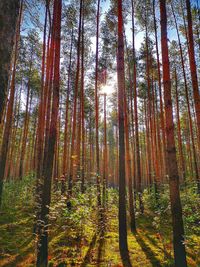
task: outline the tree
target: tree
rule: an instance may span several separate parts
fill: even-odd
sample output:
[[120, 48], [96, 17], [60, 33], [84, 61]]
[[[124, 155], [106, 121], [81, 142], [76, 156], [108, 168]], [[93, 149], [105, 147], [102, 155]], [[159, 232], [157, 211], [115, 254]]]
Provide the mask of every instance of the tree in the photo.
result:
[[172, 215], [173, 235], [174, 252], [175, 262], [176, 267], [182, 267], [187, 266], [186, 258], [186, 254], [184, 242], [184, 229], [182, 215], [182, 209], [180, 197], [178, 168], [177, 163], [175, 143], [174, 132], [173, 114], [172, 105], [171, 92], [170, 71], [168, 51], [167, 34], [167, 24], [166, 1], [164, 0], [160, 0], [160, 8], [161, 30], [161, 45], [162, 53], [163, 75], [164, 96], [165, 112], [166, 138], [167, 160], [168, 167], [170, 192], [171, 210]]
[[125, 83], [124, 60], [124, 46], [123, 27], [122, 4], [122, 0], [118, 0], [118, 36], [117, 59], [117, 68], [118, 90], [118, 108], [119, 138], [119, 194], [119, 247], [121, 256], [124, 266], [130, 267], [131, 265], [128, 252], [127, 236], [126, 213], [126, 197], [125, 164], [125, 155], [124, 124], [124, 105]]
[[95, 131], [96, 151], [96, 173], [97, 193], [98, 213], [99, 226], [100, 225], [102, 221], [101, 202], [101, 196], [100, 177], [100, 166], [99, 147], [99, 109], [98, 82], [98, 78], [99, 68], [98, 70], [99, 64], [99, 30], [100, 10], [100, 1], [102, 0], [98, 0], [97, 4], [97, 8], [96, 23], [97, 21], [96, 30], [96, 49], [95, 68]]
[[138, 125], [138, 109], [137, 98], [138, 94], [137, 89], [137, 79], [136, 62], [135, 43], [135, 22], [134, 18], [135, 14], [134, 2], [133, 0], [131, 1], [132, 5], [132, 30], [133, 30], [132, 35], [132, 39], [133, 59], [133, 78], [134, 98], [134, 113], [135, 131], [135, 135], [136, 151], [137, 171], [138, 188], [139, 200], [140, 209], [142, 213], [144, 212], [144, 208], [142, 198], [142, 189], [141, 184], [142, 180], [141, 173], [141, 169], [140, 150], [139, 134]]
[[77, 107], [78, 89], [79, 83], [80, 65], [81, 45], [81, 28], [82, 20], [83, 4], [83, 0], [80, 1], [79, 16], [78, 36], [77, 51], [77, 59], [75, 84], [74, 97], [73, 116], [72, 138], [71, 145], [71, 152], [70, 171], [69, 175], [68, 186], [69, 194], [72, 194], [73, 183], [74, 167], [74, 158], [76, 158], [75, 149], [76, 130], [77, 118]]
[[17, 25], [17, 29], [15, 35], [15, 45], [14, 54], [13, 65], [12, 76], [10, 84], [10, 98], [9, 98], [7, 110], [5, 123], [5, 127], [4, 131], [2, 144], [0, 158], [0, 204], [1, 206], [2, 197], [3, 185], [3, 181], [5, 173], [6, 161], [8, 152], [8, 148], [11, 131], [13, 114], [14, 101], [15, 91], [15, 82], [16, 68], [18, 53], [18, 46], [20, 34], [21, 19], [22, 15], [23, 2], [21, 2], [20, 12]]
[[[194, 100], [195, 108], [197, 123], [198, 135], [198, 139], [200, 138], [200, 97], [198, 85], [197, 72], [195, 58], [194, 44], [193, 35], [193, 30], [191, 10], [190, 0], [186, 0], [187, 13], [188, 29], [188, 42], [189, 40], [188, 49], [189, 59], [191, 76], [192, 82], [193, 92], [193, 96]], [[200, 194], [200, 176], [199, 178], [197, 174], [197, 186], [198, 194]], [[200, 147], [200, 140], [197, 141]]]
[[13, 41], [14, 39], [19, 11], [20, 7], [20, 0], [13, 0], [9, 1], [5, 0], [0, 1], [0, 24], [1, 28], [0, 43], [0, 59], [1, 57], [0, 64], [0, 123], [1, 123], [5, 106], [6, 104], [6, 100], [8, 84], [10, 67], [12, 51], [14, 43]]
[[51, 187], [53, 171], [53, 165], [55, 153], [55, 149], [57, 134], [57, 125], [59, 106], [59, 100], [60, 78], [60, 45], [61, 23], [62, 0], [54, 0], [54, 17], [53, 21], [55, 29], [53, 37], [55, 45], [54, 48], [54, 65], [53, 88], [53, 98], [52, 103], [51, 118], [49, 136], [48, 141], [47, 160], [47, 164], [44, 170], [44, 184], [42, 189], [41, 200], [42, 201], [41, 206], [41, 216], [42, 225], [40, 225], [39, 234], [38, 248], [37, 257], [37, 266], [48, 266], [48, 220], [49, 208], [51, 200]]

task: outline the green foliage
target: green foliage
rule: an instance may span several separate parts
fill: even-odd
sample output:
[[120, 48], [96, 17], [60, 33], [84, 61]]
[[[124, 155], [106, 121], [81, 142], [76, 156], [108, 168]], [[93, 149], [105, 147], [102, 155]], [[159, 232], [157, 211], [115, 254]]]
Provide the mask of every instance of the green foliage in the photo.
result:
[[32, 173], [22, 178], [24, 179], [15, 181], [17, 180], [6, 181], [4, 184], [3, 203], [2, 208], [3, 206], [3, 209], [9, 208], [13, 209], [19, 206], [26, 204], [27, 206], [32, 205], [33, 205], [34, 197], [33, 186], [35, 182], [35, 177], [34, 173]]
[[[104, 267], [110, 264], [113, 266], [120, 266], [121, 262], [118, 244], [119, 240], [118, 229], [118, 190], [110, 188], [108, 192], [106, 218], [106, 232], [102, 239], [98, 239], [96, 191], [96, 186], [87, 186], [86, 193], [81, 194], [78, 183], [74, 189], [72, 198], [70, 200], [70, 206], [68, 196], [60, 196], [60, 190], [52, 192], [52, 201], [50, 209], [49, 222], [49, 266], [76, 266], [85, 263], [85, 266], [96, 266], [99, 260]], [[33, 174], [23, 177], [23, 181], [5, 182], [4, 199], [4, 205], [0, 219], [0, 264], [3, 262], [10, 266], [15, 266], [19, 263], [23, 266], [34, 266], [35, 262], [35, 248], [33, 230], [34, 200], [33, 196], [35, 191], [35, 179]], [[145, 210], [144, 216], [137, 212], [137, 232], [134, 236], [128, 228], [128, 241], [131, 260], [134, 266], [172, 266], [173, 262], [172, 229], [170, 217], [169, 194], [168, 184], [160, 189], [158, 197], [159, 203], [156, 200], [153, 187], [149, 193], [146, 189], [143, 195]], [[186, 239], [185, 241], [188, 253], [188, 258], [189, 266], [197, 266], [200, 258], [199, 251], [199, 231], [198, 227], [199, 205], [198, 199], [196, 193], [196, 186], [191, 186], [181, 190], [181, 194], [183, 205], [183, 210], [186, 233]]]
[[55, 193], [53, 197], [52, 205], [50, 208], [50, 220], [55, 221], [59, 224], [63, 226], [63, 229], [76, 229], [76, 231], [83, 231], [83, 227], [87, 219], [87, 224], [93, 221], [95, 214], [91, 218], [90, 215], [94, 209], [95, 210], [96, 205], [96, 201], [95, 194], [96, 191], [94, 187], [90, 187], [87, 191], [86, 193], [82, 194], [82, 193], [78, 191], [68, 200], [66, 196], [60, 196], [60, 194], [59, 193]]
[[182, 198], [183, 208], [184, 222], [185, 226], [186, 234], [195, 234], [199, 236], [200, 234], [200, 200], [198, 195], [197, 194], [196, 184], [192, 184], [189, 186], [187, 186], [186, 190], [182, 191]]

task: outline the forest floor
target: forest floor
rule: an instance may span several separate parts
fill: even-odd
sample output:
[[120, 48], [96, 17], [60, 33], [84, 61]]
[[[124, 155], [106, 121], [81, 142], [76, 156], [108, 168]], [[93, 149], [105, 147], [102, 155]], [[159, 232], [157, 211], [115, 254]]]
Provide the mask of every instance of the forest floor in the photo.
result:
[[[84, 194], [78, 194], [72, 200], [72, 209], [69, 211], [66, 206], [66, 199], [60, 196], [60, 192], [54, 192], [50, 215], [49, 248], [49, 266], [100, 266], [104, 267], [109, 266], [118, 267], [122, 266], [119, 252], [118, 241], [118, 210], [117, 205], [118, 199], [116, 190], [109, 190], [108, 201], [107, 219], [105, 235], [99, 240], [96, 219], [96, 208], [95, 189], [93, 187]], [[33, 234], [34, 216], [34, 200], [33, 196], [34, 189], [32, 179], [29, 177], [17, 185], [11, 184], [5, 185], [4, 202], [0, 215], [0, 266], [18, 267], [35, 266], [36, 250], [36, 241], [37, 237]], [[130, 258], [133, 266], [137, 267], [141, 266], [145, 267], [173, 266], [173, 262], [172, 258], [173, 254], [170, 215], [168, 200], [166, 196], [162, 198], [161, 206], [157, 210], [149, 207], [153, 207], [152, 196], [144, 195], [145, 213], [141, 215], [137, 210], [136, 214], [137, 228], [137, 233], [133, 234], [128, 229], [128, 241]], [[200, 247], [199, 222], [197, 217], [193, 218], [192, 216], [198, 209], [199, 202], [193, 203], [195, 199], [190, 198], [189, 202], [193, 204], [183, 208], [185, 216], [187, 215], [186, 226], [186, 242], [188, 261], [188, 266], [195, 267], [200, 266]]]

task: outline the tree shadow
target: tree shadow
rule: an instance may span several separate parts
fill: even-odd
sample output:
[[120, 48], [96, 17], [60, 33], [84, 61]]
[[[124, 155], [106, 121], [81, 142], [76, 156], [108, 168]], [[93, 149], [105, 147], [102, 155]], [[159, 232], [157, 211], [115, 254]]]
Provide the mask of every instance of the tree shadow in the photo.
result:
[[[170, 253], [163, 248], [165, 247], [160, 247], [160, 248], [163, 252], [164, 253], [166, 258], [172, 260], [173, 260], [173, 259]], [[158, 246], [158, 243], [155, 241], [156, 240], [148, 235], [146, 236], [153, 245]]]
[[97, 262], [96, 266], [99, 267], [101, 266], [101, 263], [103, 263], [103, 257], [105, 253], [105, 235], [103, 232], [103, 235], [99, 238], [98, 242], [97, 255]]
[[20, 263], [24, 258], [26, 256], [33, 251], [33, 237], [31, 237], [26, 240], [26, 241], [20, 249], [21, 250], [19, 254], [14, 257], [12, 257], [10, 261], [6, 262], [7, 263], [0, 265], [3, 267], [10, 267], [14, 266], [13, 267]]
[[139, 234], [136, 234], [135, 237], [138, 243], [142, 249], [146, 256], [153, 266], [160, 267], [162, 267], [162, 265], [160, 261], [158, 260], [154, 254], [154, 253], [150, 247], [146, 244]]
[[130, 262], [129, 252], [128, 251], [123, 254], [123, 256], [120, 252], [121, 256], [121, 259], [124, 267], [132, 267], [131, 260]]
[[83, 267], [88, 266], [86, 265], [90, 262], [91, 252], [95, 245], [96, 244], [97, 234], [95, 233], [91, 241], [87, 252], [83, 260], [83, 261], [80, 266]]

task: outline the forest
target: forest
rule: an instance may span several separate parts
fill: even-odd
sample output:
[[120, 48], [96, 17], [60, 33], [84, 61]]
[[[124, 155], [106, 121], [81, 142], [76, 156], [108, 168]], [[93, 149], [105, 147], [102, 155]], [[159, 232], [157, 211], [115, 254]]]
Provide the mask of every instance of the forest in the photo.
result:
[[0, 267], [63, 267], [67, 266], [132, 267], [200, 267], [200, 1], [193, 0], [0, 0]]

